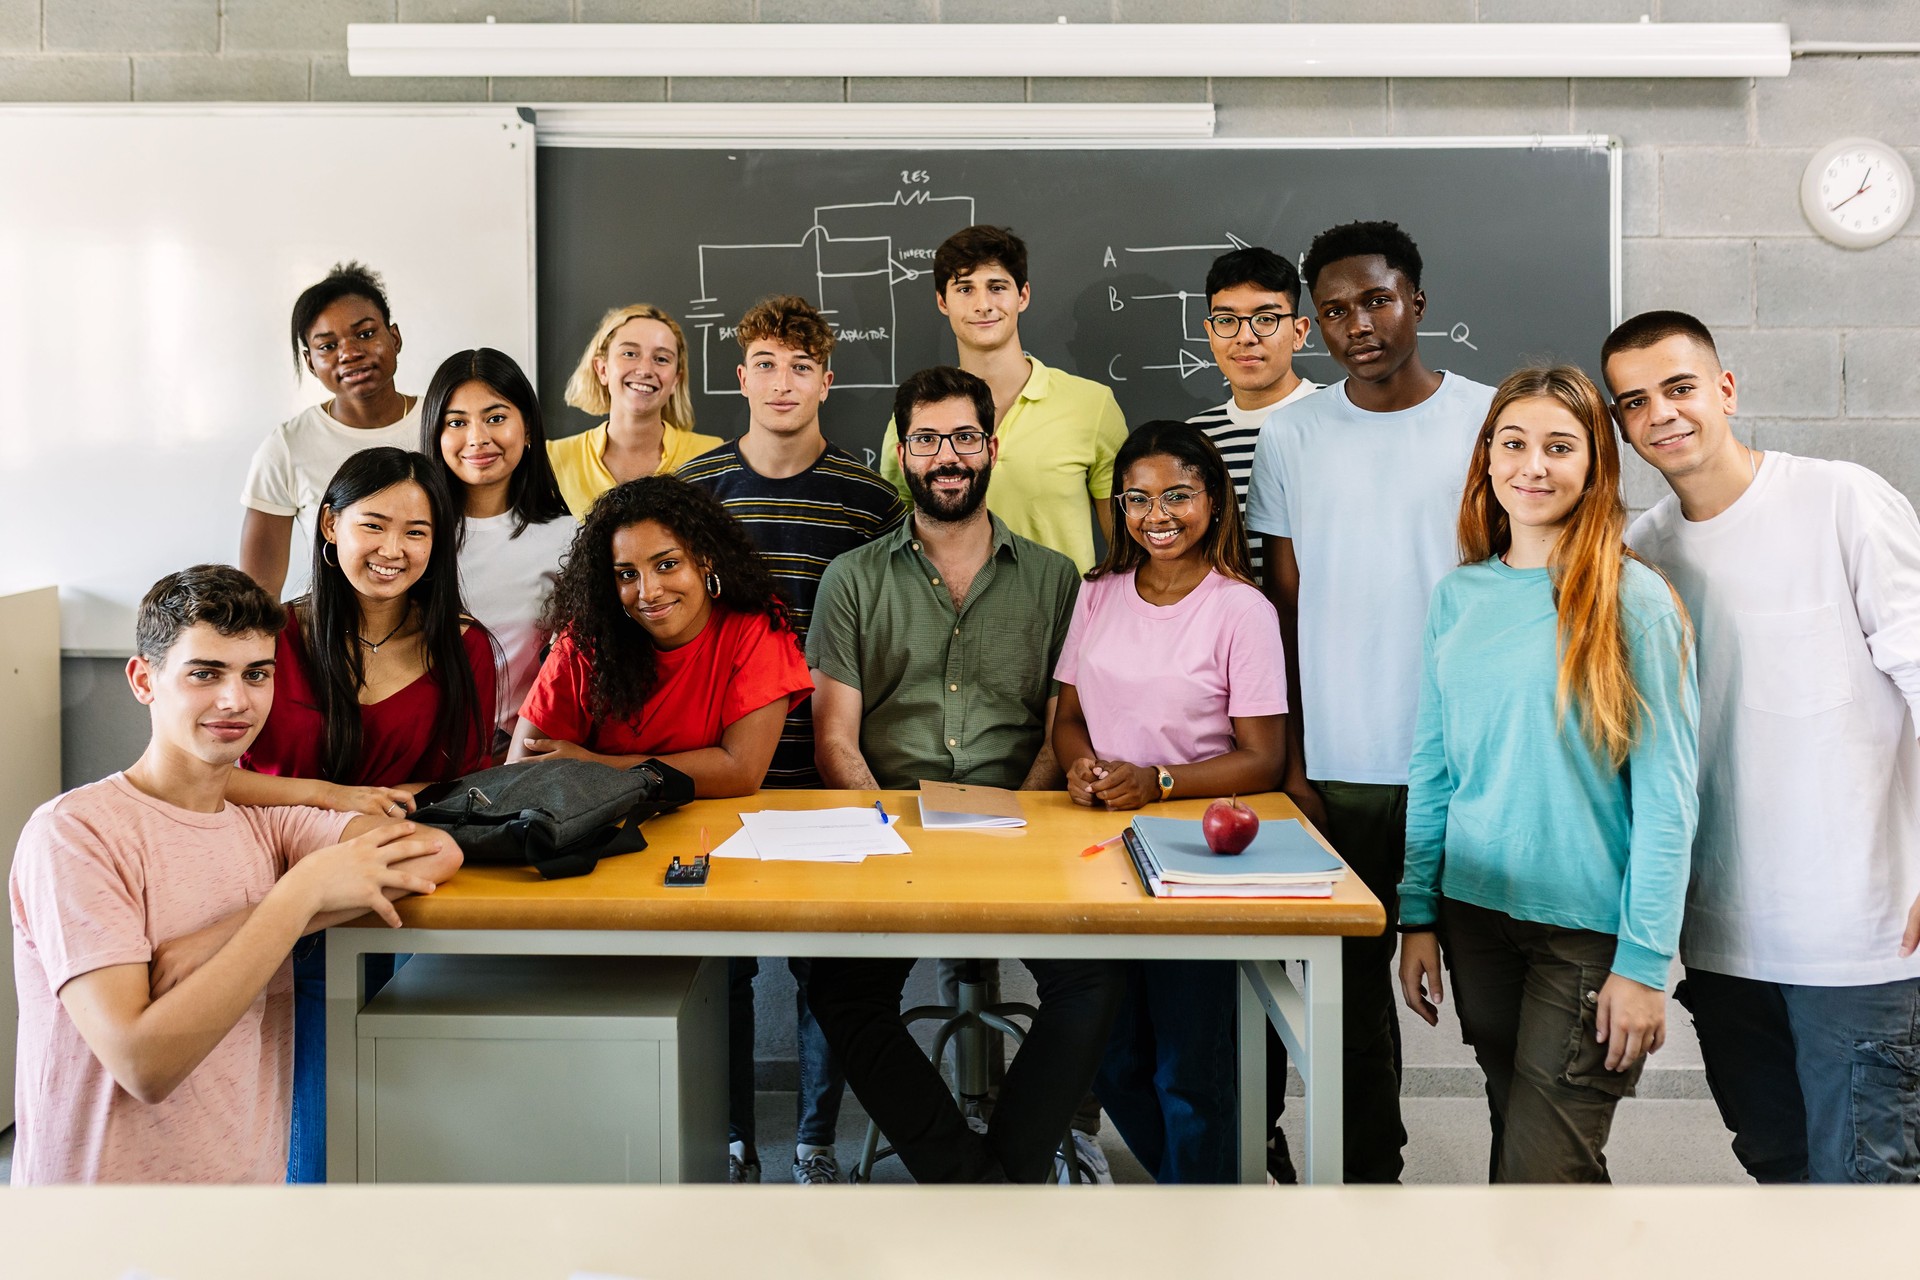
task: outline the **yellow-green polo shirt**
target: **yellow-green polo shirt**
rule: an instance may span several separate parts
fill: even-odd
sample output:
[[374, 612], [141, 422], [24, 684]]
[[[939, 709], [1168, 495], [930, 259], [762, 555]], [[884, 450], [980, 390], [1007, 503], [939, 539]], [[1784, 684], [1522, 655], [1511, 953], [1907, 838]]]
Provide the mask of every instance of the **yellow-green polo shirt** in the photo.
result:
[[[547, 446], [550, 461], [563, 497], [576, 520], [583, 520], [599, 496], [618, 482], [603, 461], [609, 424], [602, 423], [574, 436], [549, 441]], [[661, 458], [655, 475], [671, 474], [686, 462], [724, 443], [719, 437], [702, 434], [663, 423]]]
[[[1015, 403], [995, 429], [1001, 445], [988, 489], [987, 506], [1017, 534], [1065, 554], [1083, 574], [1095, 561], [1090, 501], [1106, 502], [1113, 490], [1113, 462], [1129, 430], [1111, 390], [1105, 385], [1052, 368], [1028, 354], [1032, 374]], [[912, 502], [896, 452], [897, 429], [890, 420], [879, 451], [879, 472]]]

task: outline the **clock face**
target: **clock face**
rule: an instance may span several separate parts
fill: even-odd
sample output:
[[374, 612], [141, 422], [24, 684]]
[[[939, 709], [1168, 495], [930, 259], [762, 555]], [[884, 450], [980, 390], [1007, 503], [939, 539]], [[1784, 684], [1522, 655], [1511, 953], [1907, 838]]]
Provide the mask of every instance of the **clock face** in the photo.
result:
[[1820, 175], [1819, 190], [1825, 210], [1840, 227], [1856, 233], [1873, 233], [1886, 226], [1900, 209], [1907, 189], [1903, 169], [1895, 170], [1883, 153], [1853, 147], [1832, 158], [1824, 167]]
[[1860, 249], [1879, 244], [1899, 231], [1911, 214], [1914, 201], [1914, 177], [1900, 153], [1878, 141], [1855, 138], [1832, 143], [1815, 156], [1802, 178], [1802, 208], [1815, 231], [1842, 247]]

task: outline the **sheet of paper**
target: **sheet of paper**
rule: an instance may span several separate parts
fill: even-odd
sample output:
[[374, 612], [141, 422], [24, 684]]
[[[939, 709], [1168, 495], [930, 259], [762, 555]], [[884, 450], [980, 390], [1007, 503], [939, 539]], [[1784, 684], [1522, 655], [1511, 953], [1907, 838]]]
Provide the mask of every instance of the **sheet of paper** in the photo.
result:
[[1026, 821], [1017, 794], [1011, 790], [988, 786], [963, 785], [931, 780], [920, 780], [919, 804], [923, 825], [929, 828], [966, 829], [1025, 827]]
[[749, 832], [743, 827], [711, 849], [709, 856], [715, 858], [740, 858], [757, 860], [760, 855]]
[[858, 861], [868, 855], [901, 854], [912, 852], [891, 821], [883, 822], [876, 809], [851, 807], [819, 810], [777, 810], [741, 814], [742, 823], [763, 860]]
[[[777, 849], [764, 855], [744, 822], [742, 827], [711, 850], [710, 857], [762, 860], [799, 860], [853, 862], [864, 861], [865, 853], [855, 853], [832, 856], [816, 851], [802, 851], [797, 853], [790, 850]], [[898, 815], [889, 815], [889, 823], [899, 822]], [[845, 811], [873, 815], [872, 810]], [[887, 852], [907, 852], [902, 839], [900, 849]]]

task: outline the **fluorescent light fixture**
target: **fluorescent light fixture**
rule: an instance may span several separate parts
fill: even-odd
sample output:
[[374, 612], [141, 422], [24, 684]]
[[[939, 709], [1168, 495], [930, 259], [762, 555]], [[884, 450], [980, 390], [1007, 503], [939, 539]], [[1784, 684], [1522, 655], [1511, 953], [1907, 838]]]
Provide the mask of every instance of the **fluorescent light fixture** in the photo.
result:
[[354, 76], [623, 77], [774, 77], [811, 76], [981, 78], [980, 59], [956, 56], [955, 50], [994, 50], [989, 65], [995, 77], [1484, 77], [1525, 78], [1786, 76], [1792, 60], [1789, 30], [1785, 23], [951, 24], [630, 23], [626, 24], [355, 24], [348, 24], [348, 68]]
[[1126, 143], [1210, 139], [1214, 133], [1215, 114], [1212, 104], [830, 103], [742, 103], [712, 104], [637, 103], [629, 104], [533, 104], [540, 147], [703, 146], [719, 141], [735, 145], [894, 145], [907, 140], [962, 138], [977, 146], [1001, 142], [1027, 145], [1054, 139]]

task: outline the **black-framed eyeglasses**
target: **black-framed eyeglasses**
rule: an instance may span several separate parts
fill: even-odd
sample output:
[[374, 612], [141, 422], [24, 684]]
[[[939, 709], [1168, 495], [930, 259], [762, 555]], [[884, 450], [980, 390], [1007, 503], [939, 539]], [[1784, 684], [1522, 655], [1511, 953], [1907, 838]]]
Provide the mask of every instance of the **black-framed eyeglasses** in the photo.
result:
[[1157, 502], [1167, 516], [1176, 518], [1186, 513], [1199, 492], [1187, 489], [1172, 489], [1157, 495], [1151, 495], [1139, 490], [1126, 490], [1120, 496], [1122, 506], [1127, 515], [1137, 518], [1148, 516]]
[[1229, 339], [1237, 335], [1243, 324], [1249, 325], [1255, 335], [1263, 338], [1273, 336], [1280, 331], [1284, 321], [1293, 318], [1294, 313], [1286, 313], [1274, 311], [1259, 311], [1247, 317], [1232, 313], [1216, 313], [1208, 315], [1206, 322], [1211, 331], [1220, 338]]
[[949, 433], [937, 433], [929, 431], [917, 431], [906, 434], [904, 440], [908, 453], [915, 456], [929, 457], [939, 454], [943, 442], [950, 444], [957, 455], [973, 455], [982, 452], [989, 437], [989, 433], [975, 429], [964, 429]]

